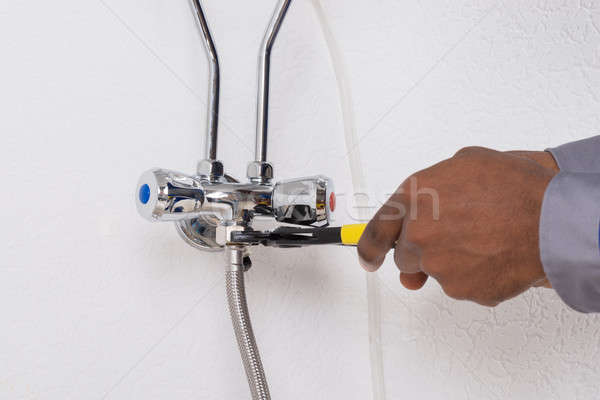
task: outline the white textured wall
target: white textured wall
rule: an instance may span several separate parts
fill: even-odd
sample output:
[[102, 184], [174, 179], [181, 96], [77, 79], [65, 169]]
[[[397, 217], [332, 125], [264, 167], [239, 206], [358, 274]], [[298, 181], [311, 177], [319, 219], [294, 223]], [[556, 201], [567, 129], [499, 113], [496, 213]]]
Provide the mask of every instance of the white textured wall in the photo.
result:
[[[201, 150], [205, 123], [206, 61], [186, 0], [65, 0], [54, 2], [0, 1], [0, 163], [3, 173], [0, 278], [0, 399], [246, 399], [248, 393], [225, 306], [221, 256], [203, 254], [184, 245], [170, 225], [144, 223], [136, 214], [132, 193], [139, 173], [153, 165], [192, 172]], [[504, 149], [538, 149], [598, 133], [600, 126], [600, 2], [591, 0], [483, 1], [322, 0], [349, 72], [364, 171], [373, 197], [392, 191], [405, 176], [472, 143]], [[416, 294], [402, 290], [390, 261], [379, 274], [386, 399], [591, 399], [600, 397], [600, 319], [571, 312], [551, 291], [538, 290], [491, 310], [445, 298], [435, 281]], [[372, 397], [365, 279], [350, 249], [257, 250], [248, 280], [251, 309], [274, 399], [364, 399]], [[333, 68], [310, 2], [296, 0], [273, 57], [271, 155], [280, 179], [323, 172], [335, 178], [339, 193], [352, 189]], [[231, 172], [241, 177], [253, 150], [256, 52], [275, 0], [204, 1], [220, 54], [223, 77], [220, 154]], [[351, 220], [342, 207], [339, 222]]]

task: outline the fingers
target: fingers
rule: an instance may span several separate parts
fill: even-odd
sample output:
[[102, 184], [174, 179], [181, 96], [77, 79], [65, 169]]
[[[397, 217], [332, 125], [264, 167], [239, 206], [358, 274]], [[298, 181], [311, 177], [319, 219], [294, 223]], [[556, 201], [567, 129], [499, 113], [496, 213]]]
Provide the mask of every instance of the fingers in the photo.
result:
[[[409, 273], [410, 274], [422, 271], [422, 252], [418, 246], [406, 240], [406, 232], [402, 232], [400, 238], [395, 245], [394, 260], [396, 265], [401, 272]], [[406, 224], [404, 224], [404, 229], [408, 228]]]
[[421, 258], [421, 252], [417, 247], [400, 239], [405, 215], [409, 204], [408, 197], [401, 188], [381, 207], [367, 226], [358, 245], [359, 260], [364, 269], [368, 271], [375, 271], [381, 266], [385, 259], [386, 254], [395, 247], [395, 263], [401, 271], [400, 281], [408, 290], [417, 290], [422, 288], [428, 279], [427, 275], [420, 270]]
[[487, 152], [494, 151], [494, 150], [487, 148], [479, 146], [468, 146], [470, 147], [466, 147], [462, 148], [455, 153], [454, 157], [459, 157], [472, 155], [477, 154], [481, 154]]
[[[394, 255], [394, 259], [397, 266], [400, 271], [400, 281], [403, 286], [410, 290], [418, 290], [422, 288], [428, 279], [428, 275], [422, 271], [422, 253], [417, 245], [410, 243], [405, 240], [406, 232], [402, 232], [401, 237], [396, 244]], [[406, 223], [403, 229], [407, 228]]]
[[428, 279], [428, 275], [422, 272], [414, 273], [408, 273], [400, 272], [400, 281], [402, 285], [406, 288], [410, 290], [418, 290], [422, 288]]
[[367, 226], [359, 242], [357, 250], [361, 266], [366, 270], [371, 272], [377, 270], [382, 264], [388, 251], [392, 249], [400, 235], [402, 228], [403, 219], [406, 214], [408, 203], [405, 195], [400, 188], [378, 211], [374, 217]]

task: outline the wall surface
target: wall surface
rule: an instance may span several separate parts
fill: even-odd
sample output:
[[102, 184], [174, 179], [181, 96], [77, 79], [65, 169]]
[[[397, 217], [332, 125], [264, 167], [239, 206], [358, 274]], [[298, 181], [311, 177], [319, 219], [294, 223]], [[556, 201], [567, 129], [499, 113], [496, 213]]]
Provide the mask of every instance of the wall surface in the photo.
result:
[[[0, 399], [247, 399], [248, 391], [226, 308], [221, 255], [202, 254], [183, 243], [169, 224], [148, 224], [136, 215], [132, 192], [140, 172], [154, 166], [192, 172], [202, 150], [207, 86], [206, 58], [186, 0], [63, 0], [56, 2], [0, 1], [0, 159], [3, 181], [0, 275]], [[322, 0], [325, 15], [347, 73], [358, 138], [357, 148], [347, 149], [334, 65], [310, 0], [295, 0], [273, 56], [270, 153], [279, 179], [321, 173], [332, 176], [343, 199], [348, 199], [353, 187], [348, 153], [359, 151], [373, 208], [409, 174], [450, 155], [464, 145], [482, 145], [502, 149], [540, 149], [599, 133], [600, 121], [600, 2], [593, 0], [453, 0], [397, 1]], [[389, 260], [379, 273], [374, 293], [381, 326], [370, 326], [366, 281], [351, 249], [333, 248], [300, 250], [256, 250], [248, 282], [254, 325], [275, 399], [367, 399], [382, 391], [371, 382], [384, 382], [383, 399], [587, 399], [600, 398], [600, 318], [573, 313], [551, 290], [536, 290], [492, 309], [447, 299], [434, 281], [417, 293], [408, 293], [399, 286], [397, 272]], [[253, 151], [257, 50], [275, 0], [204, 1], [220, 55], [223, 75], [220, 155], [231, 173], [241, 177]], [[370, 351], [380, 346], [384, 373], [372, 380]], [[338, 222], [351, 222], [354, 211], [350, 203], [341, 205]]]

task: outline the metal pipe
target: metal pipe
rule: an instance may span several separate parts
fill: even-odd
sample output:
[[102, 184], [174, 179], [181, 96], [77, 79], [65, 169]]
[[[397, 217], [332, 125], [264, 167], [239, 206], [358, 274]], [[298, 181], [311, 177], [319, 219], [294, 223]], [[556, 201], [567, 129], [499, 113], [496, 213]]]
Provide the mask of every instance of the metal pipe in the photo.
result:
[[267, 162], [268, 117], [269, 109], [269, 85], [270, 63], [270, 57], [274, 42], [291, 3], [291, 0], [280, 0], [268, 27], [262, 43], [259, 58], [258, 98], [257, 111], [257, 126], [256, 137], [255, 162]]
[[204, 44], [209, 62], [209, 86], [208, 103], [207, 130], [205, 146], [205, 159], [210, 160], [217, 160], [218, 127], [219, 113], [220, 79], [220, 70], [218, 56], [202, 7], [201, 0], [191, 0], [193, 6], [195, 11], [196, 20], [201, 30]]
[[244, 279], [244, 273], [249, 267], [249, 258], [247, 258], [246, 248], [242, 246], [231, 246], [227, 248], [229, 260], [226, 272], [226, 289], [229, 309], [236, 337], [253, 400], [269, 400], [271, 399], [267, 382], [252, 327], [247, 304]]

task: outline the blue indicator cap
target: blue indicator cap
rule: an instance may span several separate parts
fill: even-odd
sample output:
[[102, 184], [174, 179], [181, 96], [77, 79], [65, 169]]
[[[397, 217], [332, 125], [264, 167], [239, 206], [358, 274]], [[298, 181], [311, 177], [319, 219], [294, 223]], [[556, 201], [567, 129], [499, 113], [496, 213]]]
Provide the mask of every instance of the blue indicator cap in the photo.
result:
[[139, 192], [139, 199], [142, 204], [147, 204], [150, 199], [150, 188], [148, 184], [145, 184], [140, 187]]

